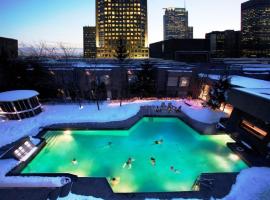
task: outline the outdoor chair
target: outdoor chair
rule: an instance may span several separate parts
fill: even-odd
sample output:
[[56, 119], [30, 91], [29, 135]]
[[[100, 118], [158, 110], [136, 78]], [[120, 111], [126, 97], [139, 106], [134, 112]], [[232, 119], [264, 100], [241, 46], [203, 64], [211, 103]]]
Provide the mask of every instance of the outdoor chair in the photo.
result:
[[177, 112], [181, 112], [181, 106], [180, 106], [174, 110]]
[[166, 102], [162, 102], [160, 107], [161, 111], [168, 109], [167, 108], [166, 104], [164, 103]]
[[167, 110], [169, 113], [173, 111], [173, 106], [171, 102], [169, 102], [168, 105]]
[[157, 112], [161, 112], [162, 111], [160, 107], [158, 105], [155, 110]]

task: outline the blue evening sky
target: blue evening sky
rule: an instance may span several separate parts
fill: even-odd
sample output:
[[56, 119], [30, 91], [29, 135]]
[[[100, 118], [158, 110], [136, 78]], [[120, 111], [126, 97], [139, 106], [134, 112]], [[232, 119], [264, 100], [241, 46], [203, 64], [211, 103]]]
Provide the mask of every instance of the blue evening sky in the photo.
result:
[[[69, 43], [75, 46], [82, 47], [82, 27], [85, 25], [95, 25], [95, 0], [0, 0], [0, 36], [15, 38], [22, 42], [27, 44], [42, 41], [52, 42], [56, 43], [61, 42]], [[204, 38], [206, 32], [214, 30], [224, 30], [229, 29], [240, 30], [240, 9], [241, 3], [247, 0], [186, 0], [186, 6], [189, 12], [189, 24], [194, 27], [194, 38]], [[169, 7], [184, 7], [184, 0], [148, 0], [148, 7], [149, 43], [163, 40], [163, 12], [162, 8]]]

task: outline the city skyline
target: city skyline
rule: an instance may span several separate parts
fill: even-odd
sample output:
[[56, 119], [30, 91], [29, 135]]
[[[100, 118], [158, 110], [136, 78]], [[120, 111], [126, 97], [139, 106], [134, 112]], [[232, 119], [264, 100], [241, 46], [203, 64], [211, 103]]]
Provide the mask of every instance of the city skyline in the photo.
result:
[[[61, 42], [69, 43], [77, 47], [83, 47], [83, 26], [91, 25], [95, 25], [95, 0], [80, 0], [80, 2], [71, 0], [60, 0], [56, 2], [51, 0], [43, 1], [27, 0], [23, 2], [16, 0], [7, 1], [0, 0], [1, 7], [0, 10], [0, 27], [5, 27], [0, 29], [0, 35], [6, 37], [17, 38], [20, 43], [34, 43], [40, 41], [45, 41], [53, 44]], [[221, 31], [228, 29], [240, 30], [240, 23], [241, 15], [240, 13], [241, 3], [246, 0], [216, 0], [218, 1], [206, 0], [202, 3], [195, 0], [186, 0], [186, 7], [189, 13], [190, 26], [194, 26], [194, 38], [204, 38], [205, 33], [217, 30]], [[163, 16], [164, 12], [161, 8], [174, 7], [184, 7], [184, 0], [170, 0], [166, 1], [158, 0], [148, 0], [148, 8], [149, 44], [155, 42], [163, 40]]]

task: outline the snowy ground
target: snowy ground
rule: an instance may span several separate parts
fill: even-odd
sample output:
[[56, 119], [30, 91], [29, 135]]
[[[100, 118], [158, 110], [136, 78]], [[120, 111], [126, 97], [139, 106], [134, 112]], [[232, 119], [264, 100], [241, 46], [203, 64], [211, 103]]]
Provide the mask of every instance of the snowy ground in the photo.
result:
[[[54, 124], [59, 123], [93, 122], [100, 122], [119, 121], [127, 119], [135, 115], [139, 110], [141, 105], [160, 105], [162, 101], [137, 101], [124, 103], [122, 107], [119, 106], [119, 103], [102, 103], [100, 112], [97, 110], [97, 106], [94, 104], [87, 104], [83, 105], [83, 109], [80, 109], [78, 104], [68, 105], [43, 105], [43, 112], [37, 116], [29, 119], [25, 119], [20, 121], [4, 121], [0, 122], [0, 132], [1, 134], [0, 147], [15, 141], [25, 136], [33, 136], [39, 133], [41, 127], [43, 127]], [[211, 109], [207, 108], [202, 108], [199, 102], [195, 101], [187, 102], [193, 106], [187, 106], [182, 99], [178, 101], [171, 101], [177, 107], [181, 105], [183, 112], [187, 114], [191, 118], [201, 122], [208, 123], [213, 123], [218, 122], [220, 117], [224, 117], [226, 115], [224, 113], [212, 111]]]
[[18, 161], [17, 161], [13, 159], [9, 159], [5, 160], [0, 160], [0, 167], [1, 165], [0, 174], [0, 187], [59, 187], [67, 183], [66, 181], [63, 181], [67, 178], [63, 177], [52, 177], [54, 178], [46, 177], [34, 177], [36, 178], [28, 177], [17, 177], [5, 176], [7, 172], [8, 172], [18, 164]]

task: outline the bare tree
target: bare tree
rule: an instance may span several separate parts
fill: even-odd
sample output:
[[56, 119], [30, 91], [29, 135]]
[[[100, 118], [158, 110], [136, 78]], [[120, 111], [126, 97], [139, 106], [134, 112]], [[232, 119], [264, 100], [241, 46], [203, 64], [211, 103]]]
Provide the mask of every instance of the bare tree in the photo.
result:
[[91, 83], [91, 92], [93, 97], [96, 101], [97, 106], [98, 110], [100, 110], [99, 99], [99, 83], [100, 85], [96, 72], [97, 62], [95, 58], [94, 60], [94, 69], [93, 73], [94, 77], [94, 83]]
[[22, 56], [26, 56], [33, 59], [39, 60], [43, 58], [47, 57], [47, 52], [48, 46], [46, 42], [44, 41], [40, 41], [40, 42], [28, 45], [27, 45], [23, 43], [20, 44], [19, 55]]
[[58, 56], [57, 57], [56, 47], [51, 47], [45, 46], [45, 51], [48, 53], [46, 54], [48, 58], [56, 59]]
[[65, 57], [65, 59], [67, 63], [69, 58], [75, 57], [75, 48], [68, 46], [61, 42], [60, 44], [59, 42], [59, 47], [62, 52], [64, 59]]
[[[74, 69], [73, 70], [73, 79], [72, 83], [69, 88], [71, 89], [71, 93], [73, 97], [74, 100], [79, 102], [79, 105], [81, 109], [82, 107], [81, 102], [81, 98], [82, 94], [80, 85], [79, 80], [79, 72], [76, 68]], [[60, 43], [59, 44], [59, 48], [62, 52], [62, 56], [65, 60], [67, 66], [68, 64], [69, 59], [75, 57], [75, 48], [72, 47], [67, 45], [62, 42]]]

